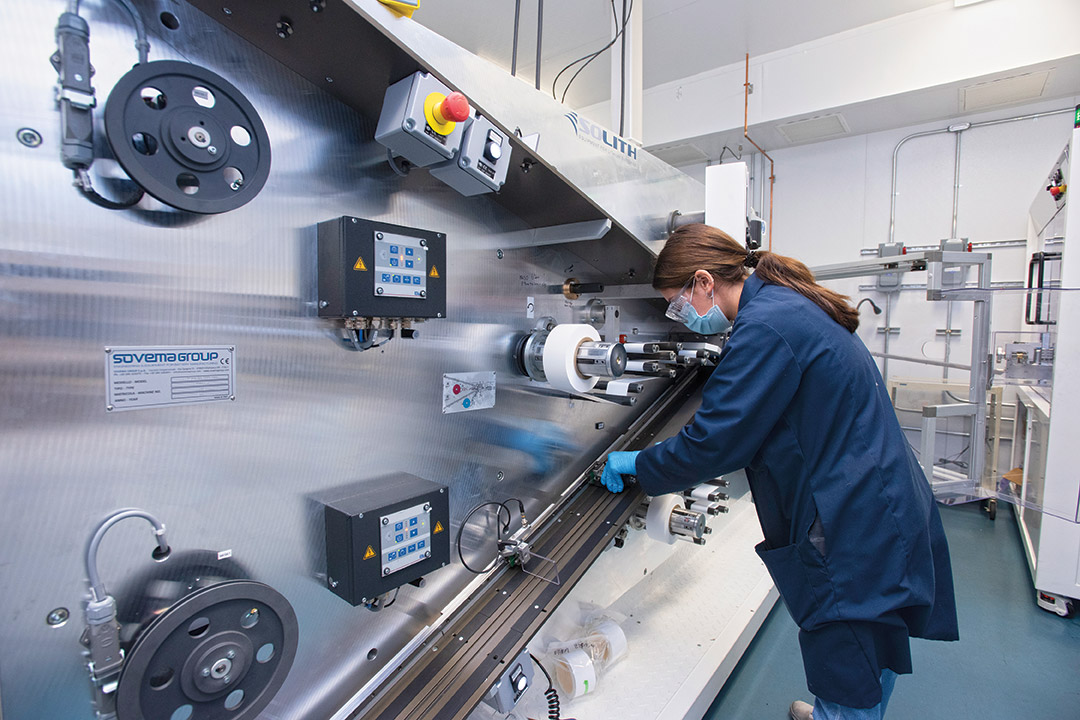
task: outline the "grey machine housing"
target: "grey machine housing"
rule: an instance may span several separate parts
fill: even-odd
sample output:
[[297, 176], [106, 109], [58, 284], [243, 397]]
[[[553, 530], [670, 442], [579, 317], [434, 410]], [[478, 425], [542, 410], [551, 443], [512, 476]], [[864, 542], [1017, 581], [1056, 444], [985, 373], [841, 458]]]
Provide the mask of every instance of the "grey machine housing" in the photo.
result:
[[387, 88], [374, 139], [417, 167], [426, 167], [455, 157], [459, 151], [464, 131], [464, 123], [457, 123], [451, 132], [444, 136], [434, 131], [427, 122], [424, 109], [426, 98], [432, 93], [449, 95], [452, 91], [440, 81], [425, 72], [417, 72], [391, 85]]
[[460, 152], [456, 158], [442, 163], [430, 169], [429, 173], [467, 197], [500, 190], [505, 181], [510, 161], [511, 146], [504, 134], [488, 119], [479, 114], [467, 120]]

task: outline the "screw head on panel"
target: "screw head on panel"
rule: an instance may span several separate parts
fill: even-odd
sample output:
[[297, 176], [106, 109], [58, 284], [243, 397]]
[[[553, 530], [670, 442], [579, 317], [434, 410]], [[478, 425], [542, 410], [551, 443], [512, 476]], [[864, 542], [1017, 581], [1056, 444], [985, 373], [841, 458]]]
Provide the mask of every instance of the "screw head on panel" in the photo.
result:
[[390, 520], [386, 517], [383, 517], [382, 520], [382, 525], [388, 525], [389, 521]]
[[497, 259], [501, 259], [500, 260], [504, 258], [504, 251], [501, 249], [497, 249], [496, 256], [497, 254]]
[[330, 577], [328, 577], [328, 583], [332, 589], [338, 587], [338, 581]]
[[58, 607], [50, 612], [47, 616], [46, 621], [50, 627], [59, 627], [64, 625], [70, 617], [70, 613], [68, 609], [64, 607]]
[[376, 233], [376, 238], [380, 240], [382, 240], [384, 237], [383, 233], [379, 232]]
[[29, 148], [37, 148], [43, 143], [42, 135], [32, 128], [24, 127], [17, 131], [16, 136], [20, 143]]

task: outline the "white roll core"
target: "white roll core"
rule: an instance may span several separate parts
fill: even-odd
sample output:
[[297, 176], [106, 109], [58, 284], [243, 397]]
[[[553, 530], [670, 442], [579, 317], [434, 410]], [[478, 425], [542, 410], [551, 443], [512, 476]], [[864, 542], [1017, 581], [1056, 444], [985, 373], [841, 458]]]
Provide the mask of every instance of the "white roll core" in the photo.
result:
[[576, 363], [578, 347], [585, 341], [600, 341], [600, 336], [592, 326], [583, 324], [561, 324], [551, 330], [545, 342], [543, 353], [543, 365], [545, 374], [550, 385], [559, 390], [572, 393], [586, 393], [598, 383], [597, 377], [586, 377], [579, 373]]
[[573, 649], [557, 657], [554, 669], [554, 678], [562, 694], [571, 699], [584, 695], [595, 688], [596, 679], [595, 668], [589, 654], [581, 649]]
[[673, 494], [668, 494], [653, 498], [648, 509], [646, 519], [646, 531], [649, 537], [659, 542], [663, 542], [670, 545], [675, 543], [677, 538], [670, 530], [670, 518], [672, 510], [677, 507], [684, 507], [684, 497]]
[[602, 667], [606, 667], [626, 654], [628, 647], [626, 636], [620, 626], [614, 620], [606, 619], [595, 626], [592, 631], [592, 637], [597, 643], [599, 650], [599, 660]]

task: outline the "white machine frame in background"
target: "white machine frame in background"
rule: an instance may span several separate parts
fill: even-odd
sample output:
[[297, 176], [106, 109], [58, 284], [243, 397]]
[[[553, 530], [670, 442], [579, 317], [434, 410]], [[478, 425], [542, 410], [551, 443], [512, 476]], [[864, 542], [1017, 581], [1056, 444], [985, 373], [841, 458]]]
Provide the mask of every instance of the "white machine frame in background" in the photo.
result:
[[[1055, 324], [1021, 325], [1021, 331], [1042, 330], [1059, 362], [1054, 362], [1052, 384], [1019, 386], [1013, 444], [1013, 467], [1024, 470], [1019, 491], [1022, 501], [1015, 510], [1039, 606], [1064, 616], [1070, 614], [1074, 600], [1080, 597], [1080, 475], [1075, 466], [1075, 442], [1080, 402], [1080, 379], [1069, 361], [1080, 356], [1080, 293], [1072, 291], [1080, 287], [1080, 253], [1067, 253], [1068, 245], [1080, 242], [1080, 205], [1066, 201], [1051, 210], [1057, 217], [1052, 222], [1046, 218], [1047, 191], [1041, 187], [1033, 204], [1029, 223], [1028, 254], [1061, 250], [1060, 286], [1040, 294], [1056, 295], [1057, 316]], [[1076, 109], [1076, 126], [1056, 168], [1061, 167], [1066, 187], [1080, 187], [1080, 167], [1068, 161], [1080, 142], [1080, 108]]]

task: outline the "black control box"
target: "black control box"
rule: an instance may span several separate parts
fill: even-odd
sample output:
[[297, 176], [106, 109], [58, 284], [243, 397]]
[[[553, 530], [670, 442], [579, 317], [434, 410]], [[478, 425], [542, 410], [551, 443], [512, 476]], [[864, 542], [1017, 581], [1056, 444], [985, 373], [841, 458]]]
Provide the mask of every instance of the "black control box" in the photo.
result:
[[362, 604], [448, 564], [450, 555], [449, 490], [445, 486], [405, 473], [397, 473], [347, 485], [320, 493], [318, 499], [324, 507], [328, 588], [353, 605]]
[[446, 318], [446, 236], [441, 233], [346, 216], [318, 224], [318, 316], [326, 319], [365, 318]]

